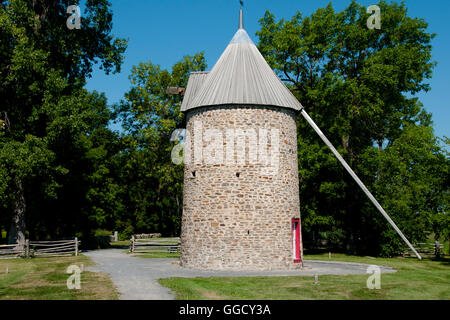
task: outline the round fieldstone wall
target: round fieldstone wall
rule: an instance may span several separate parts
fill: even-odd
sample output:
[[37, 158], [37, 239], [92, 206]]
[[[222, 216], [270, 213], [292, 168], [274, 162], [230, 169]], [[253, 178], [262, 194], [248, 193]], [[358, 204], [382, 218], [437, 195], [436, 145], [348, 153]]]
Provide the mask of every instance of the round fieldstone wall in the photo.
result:
[[[300, 264], [294, 263], [291, 224], [292, 218], [300, 218], [297, 148], [296, 112], [290, 109], [260, 106], [220, 106], [195, 109], [187, 112], [185, 159], [181, 243], [181, 265], [188, 268], [222, 270], [268, 270], [300, 268]], [[243, 134], [245, 139], [235, 137]], [[258, 156], [251, 156], [256, 152]]]

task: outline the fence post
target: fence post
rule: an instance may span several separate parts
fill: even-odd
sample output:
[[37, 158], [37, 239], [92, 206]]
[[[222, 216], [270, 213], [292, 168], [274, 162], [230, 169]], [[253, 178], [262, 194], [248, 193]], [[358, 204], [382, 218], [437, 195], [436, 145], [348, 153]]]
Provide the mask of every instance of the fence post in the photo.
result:
[[79, 238], [75, 237], [75, 256], [78, 256], [79, 251], [78, 248], [78, 239]]
[[435, 243], [435, 254], [436, 258], [440, 258], [441, 255], [440, 250], [440, 244], [438, 240], [436, 240]]
[[130, 243], [130, 251], [131, 253], [134, 252], [135, 239], [134, 234], [131, 238]]
[[25, 252], [26, 258], [30, 258], [30, 246], [29, 239], [26, 239], [25, 246]]

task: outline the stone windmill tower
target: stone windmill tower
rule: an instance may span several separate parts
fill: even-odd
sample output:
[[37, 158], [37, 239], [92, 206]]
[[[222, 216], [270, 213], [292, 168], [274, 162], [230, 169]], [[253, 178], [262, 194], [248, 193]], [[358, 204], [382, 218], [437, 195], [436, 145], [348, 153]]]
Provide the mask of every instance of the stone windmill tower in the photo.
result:
[[181, 241], [181, 265], [188, 268], [207, 269], [267, 270], [301, 268], [300, 202], [299, 198], [296, 118], [302, 106], [271, 69], [244, 29], [241, 9], [238, 30], [211, 72], [191, 73], [182, 107], [186, 115], [186, 135], [183, 210]]

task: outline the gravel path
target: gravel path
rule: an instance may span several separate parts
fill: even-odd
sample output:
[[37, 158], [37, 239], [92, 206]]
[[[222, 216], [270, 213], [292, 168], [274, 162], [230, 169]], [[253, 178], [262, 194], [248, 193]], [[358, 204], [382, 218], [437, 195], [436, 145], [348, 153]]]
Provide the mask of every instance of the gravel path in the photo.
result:
[[[174, 277], [182, 277], [191, 278], [195, 277], [230, 276], [234, 277], [243, 276], [294, 276], [333, 275], [366, 274], [367, 264], [327, 261], [317, 261], [305, 260], [304, 264], [305, 270], [279, 271], [209, 271], [189, 269], [183, 268], [176, 264], [177, 259], [154, 259], [133, 257], [125, 253], [124, 249], [108, 249], [102, 250], [89, 251], [82, 253], [91, 258], [97, 265], [88, 267], [85, 270], [105, 273], [109, 275], [119, 291], [121, 300], [170, 300], [175, 298], [169, 289], [161, 286], [156, 279]], [[387, 273], [397, 272], [394, 268], [381, 267], [381, 273]]]

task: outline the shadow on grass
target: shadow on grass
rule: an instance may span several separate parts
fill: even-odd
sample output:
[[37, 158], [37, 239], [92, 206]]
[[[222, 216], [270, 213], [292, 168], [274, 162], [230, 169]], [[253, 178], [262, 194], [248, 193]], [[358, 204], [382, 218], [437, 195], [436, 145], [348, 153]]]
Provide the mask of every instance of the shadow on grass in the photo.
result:
[[450, 266], [450, 257], [442, 257], [438, 258], [434, 257], [436, 258], [430, 258], [431, 262], [432, 261], [440, 262], [443, 265]]

